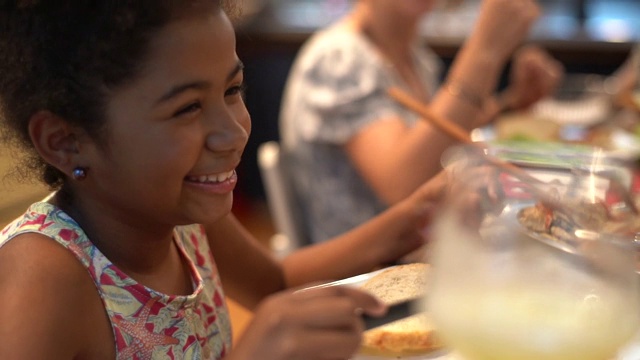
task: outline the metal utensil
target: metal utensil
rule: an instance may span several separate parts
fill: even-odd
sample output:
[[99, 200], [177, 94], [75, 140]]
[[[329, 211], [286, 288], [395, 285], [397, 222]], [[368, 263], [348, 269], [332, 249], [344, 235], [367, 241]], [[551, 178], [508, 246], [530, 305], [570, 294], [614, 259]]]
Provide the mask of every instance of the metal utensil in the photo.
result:
[[409, 300], [403, 301], [389, 306], [386, 314], [380, 317], [375, 317], [365, 314], [362, 316], [365, 324], [365, 331], [374, 328], [420, 313], [424, 311], [424, 301], [421, 299], [411, 299]]
[[[367, 314], [362, 315], [365, 325], [365, 330], [368, 330], [377, 327], [423, 312], [425, 307], [424, 299], [421, 297], [417, 297], [389, 305], [386, 313], [378, 318]], [[362, 283], [369, 279], [376, 274], [391, 268], [390, 266], [373, 272], [359, 275], [345, 279], [317, 285], [305, 288], [297, 291], [306, 291], [312, 289], [339, 286], [353, 286], [356, 284]]]

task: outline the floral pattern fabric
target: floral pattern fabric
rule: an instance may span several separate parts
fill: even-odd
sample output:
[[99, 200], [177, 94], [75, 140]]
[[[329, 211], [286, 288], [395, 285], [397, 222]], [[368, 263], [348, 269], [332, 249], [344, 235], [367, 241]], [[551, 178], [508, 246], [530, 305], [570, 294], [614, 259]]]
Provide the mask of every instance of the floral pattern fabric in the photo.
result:
[[174, 232], [174, 241], [189, 264], [194, 291], [189, 295], [169, 295], [160, 293], [133, 280], [108, 260], [91, 242], [75, 221], [61, 210], [48, 203], [40, 202], [32, 205], [24, 215], [5, 227], [0, 234], [0, 248], [21, 233], [34, 232], [50, 237], [73, 253], [89, 272], [102, 299], [113, 329], [117, 360], [184, 359], [222, 359], [231, 347], [231, 326], [218, 273], [202, 225], [193, 225], [177, 227]]

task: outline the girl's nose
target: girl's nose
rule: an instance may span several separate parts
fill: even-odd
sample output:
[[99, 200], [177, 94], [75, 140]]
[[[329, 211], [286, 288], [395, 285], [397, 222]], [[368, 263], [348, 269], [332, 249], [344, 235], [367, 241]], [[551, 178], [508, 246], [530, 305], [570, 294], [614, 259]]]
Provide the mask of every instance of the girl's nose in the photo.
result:
[[227, 111], [217, 114], [212, 122], [212, 129], [209, 133], [206, 140], [206, 146], [208, 150], [215, 152], [242, 151], [247, 143], [250, 131], [250, 120], [248, 112], [246, 110], [234, 113]]

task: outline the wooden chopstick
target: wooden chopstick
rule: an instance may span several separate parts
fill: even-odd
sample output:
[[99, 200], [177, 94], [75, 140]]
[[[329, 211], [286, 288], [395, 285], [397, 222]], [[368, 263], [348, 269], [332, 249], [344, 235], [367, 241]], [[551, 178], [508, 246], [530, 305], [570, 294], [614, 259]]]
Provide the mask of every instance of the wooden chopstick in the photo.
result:
[[[435, 114], [423, 103], [402, 90], [395, 87], [388, 88], [388, 94], [395, 100], [404, 106], [413, 111], [454, 139], [465, 144], [469, 144], [483, 148], [472, 141], [467, 131], [457, 124], [447, 119], [440, 117]], [[544, 185], [544, 182], [536, 178], [526, 171], [512, 163], [503, 160], [496, 157], [485, 154], [484, 158], [491, 164], [500, 168], [519, 179], [532, 183], [534, 186], [530, 188], [540, 199], [544, 204], [553, 209], [564, 209], [565, 213], [570, 210], [563, 204], [535, 185]], [[639, 214], [638, 209], [628, 193], [621, 191], [624, 201], [634, 214]]]
[[469, 144], [473, 143], [467, 131], [458, 125], [446, 119], [440, 117], [435, 114], [423, 103], [402, 90], [395, 87], [388, 88], [388, 94], [396, 101], [418, 114], [426, 120], [454, 139], [463, 143]]
[[[436, 115], [423, 103], [402, 90], [395, 87], [388, 88], [388, 94], [395, 100], [404, 106], [413, 111], [454, 139], [462, 143], [480, 146], [473, 142], [467, 131], [457, 124], [449, 120]], [[525, 180], [540, 183], [541, 181], [534, 177], [524, 170], [511, 163], [499, 159], [491, 156], [485, 156], [489, 162], [502, 168], [515, 176]]]

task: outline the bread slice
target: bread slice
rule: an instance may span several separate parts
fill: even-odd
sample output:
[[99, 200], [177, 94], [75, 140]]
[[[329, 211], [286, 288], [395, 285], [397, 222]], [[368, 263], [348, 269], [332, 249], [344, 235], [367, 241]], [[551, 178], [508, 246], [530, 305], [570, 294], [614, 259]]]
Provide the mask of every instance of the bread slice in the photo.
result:
[[[427, 313], [425, 312], [369, 330], [364, 333], [361, 354], [396, 357], [401, 356], [408, 356], [428, 353], [443, 347], [442, 343], [435, 334]], [[377, 274], [362, 285], [363, 289], [375, 295], [387, 304], [391, 304], [426, 295], [427, 287], [427, 273], [430, 265], [422, 263], [412, 263], [393, 267]]]

